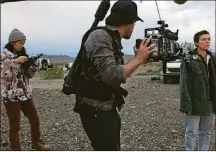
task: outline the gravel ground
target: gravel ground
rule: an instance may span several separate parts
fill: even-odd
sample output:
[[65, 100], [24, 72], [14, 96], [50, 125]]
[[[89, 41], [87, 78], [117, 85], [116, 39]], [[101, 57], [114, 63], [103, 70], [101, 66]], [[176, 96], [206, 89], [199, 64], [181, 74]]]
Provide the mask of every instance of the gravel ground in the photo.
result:
[[[179, 150], [177, 151], [184, 150], [184, 114], [181, 114], [178, 110], [178, 105], [179, 101], [178, 96], [178, 85], [172, 84], [167, 85], [156, 82], [150, 82], [150, 77], [129, 77], [127, 84], [123, 86], [128, 89], [129, 95], [126, 100], [124, 107], [120, 113], [122, 119], [121, 142], [122, 150], [132, 151], [159, 150]], [[61, 92], [62, 80], [48, 81], [50, 80], [39, 80], [37, 77], [30, 81], [34, 89], [34, 98], [38, 113], [40, 117], [42, 137], [43, 141], [51, 146], [51, 150], [59, 150], [82, 151], [93, 150], [87, 137], [82, 127], [78, 114], [73, 112], [74, 100], [74, 96], [66, 96]], [[20, 139], [21, 137], [22, 150], [31, 150], [30, 147], [31, 143], [29, 131], [29, 123], [22, 113]], [[5, 112], [5, 108], [1, 105], [1, 150], [9, 150], [7, 144], [8, 130], [8, 121]], [[215, 132], [213, 131], [210, 150], [214, 149], [213, 145], [215, 136]]]

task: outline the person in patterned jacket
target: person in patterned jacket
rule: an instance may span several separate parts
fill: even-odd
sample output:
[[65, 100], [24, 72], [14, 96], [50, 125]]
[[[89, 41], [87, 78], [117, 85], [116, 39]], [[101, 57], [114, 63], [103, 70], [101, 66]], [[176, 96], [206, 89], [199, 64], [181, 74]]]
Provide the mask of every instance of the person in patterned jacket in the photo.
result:
[[26, 73], [22, 67], [22, 64], [28, 61], [28, 55], [26, 53], [24, 46], [26, 40], [26, 36], [22, 32], [17, 29], [13, 29], [9, 36], [9, 42], [5, 46], [1, 54], [1, 100], [3, 101], [9, 121], [9, 145], [12, 150], [21, 150], [19, 138], [20, 122], [21, 117], [20, 110], [27, 117], [30, 123], [31, 129], [32, 149], [41, 150], [48, 150], [49, 148], [48, 146], [41, 143], [40, 136], [39, 116], [38, 116], [32, 97], [32, 92], [31, 88], [29, 84], [29, 79], [32, 78], [37, 70], [37, 67], [31, 66], [27, 69]]

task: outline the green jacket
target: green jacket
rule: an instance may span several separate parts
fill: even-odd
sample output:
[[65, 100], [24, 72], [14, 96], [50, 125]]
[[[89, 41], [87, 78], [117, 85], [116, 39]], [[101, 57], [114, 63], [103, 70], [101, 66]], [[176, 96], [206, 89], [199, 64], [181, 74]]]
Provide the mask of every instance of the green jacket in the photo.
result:
[[212, 100], [210, 103], [210, 91], [211, 91], [215, 92], [216, 91], [208, 88], [210, 88], [209, 75], [209, 70], [207, 65], [202, 56], [198, 55], [197, 51], [195, 49], [193, 52], [188, 54], [184, 59], [181, 64], [180, 75], [180, 112], [186, 113], [191, 112], [191, 115], [202, 115], [206, 116], [210, 114], [210, 106], [213, 102]]

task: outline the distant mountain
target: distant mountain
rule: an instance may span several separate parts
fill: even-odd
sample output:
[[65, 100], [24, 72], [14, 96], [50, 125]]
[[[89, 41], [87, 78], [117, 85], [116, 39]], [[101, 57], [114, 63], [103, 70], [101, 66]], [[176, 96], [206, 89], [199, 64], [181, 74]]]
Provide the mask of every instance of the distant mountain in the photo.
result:
[[[43, 55], [42, 58], [46, 58], [51, 59], [49, 60], [53, 63], [65, 63], [74, 62], [75, 58], [76, 57], [71, 57], [67, 55]], [[135, 57], [133, 56], [135, 55], [131, 55], [125, 54], [123, 57], [125, 61], [126, 62], [127, 62]], [[216, 60], [216, 55], [213, 51], [213, 54]]]
[[[44, 55], [40, 58], [47, 58], [53, 63], [65, 63], [74, 62], [75, 58], [73, 57], [71, 57], [67, 55]], [[130, 60], [135, 56], [133, 55], [124, 55], [124, 58], [125, 62], [129, 61]]]
[[48, 58], [49, 59], [51, 63], [64, 63], [73, 62], [74, 60], [75, 59], [67, 55], [44, 55], [40, 58]]

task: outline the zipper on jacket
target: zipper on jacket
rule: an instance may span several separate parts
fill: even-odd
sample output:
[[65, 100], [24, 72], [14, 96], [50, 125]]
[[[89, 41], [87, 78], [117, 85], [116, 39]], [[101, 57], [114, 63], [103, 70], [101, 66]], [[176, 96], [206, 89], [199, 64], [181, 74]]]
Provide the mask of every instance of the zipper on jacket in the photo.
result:
[[209, 73], [207, 64], [204, 59], [201, 55], [199, 55], [202, 60], [203, 64], [204, 64], [207, 75], [208, 77]]
[[[204, 59], [204, 57], [203, 57], [200, 55], [199, 55], [205, 67], [205, 68], [207, 75], [207, 82], [206, 80], [208, 90], [210, 90], [209, 87], [209, 73], [208, 66]], [[207, 93], [211, 93], [210, 92], [206, 90], [206, 94], [209, 96], [207, 97], [209, 101], [210, 96], [211, 95]], [[208, 60], [208, 58], [206, 59]], [[208, 54], [207, 53], [207, 55], [208, 55]], [[208, 62], [209, 61], [207, 61], [207, 62]]]

